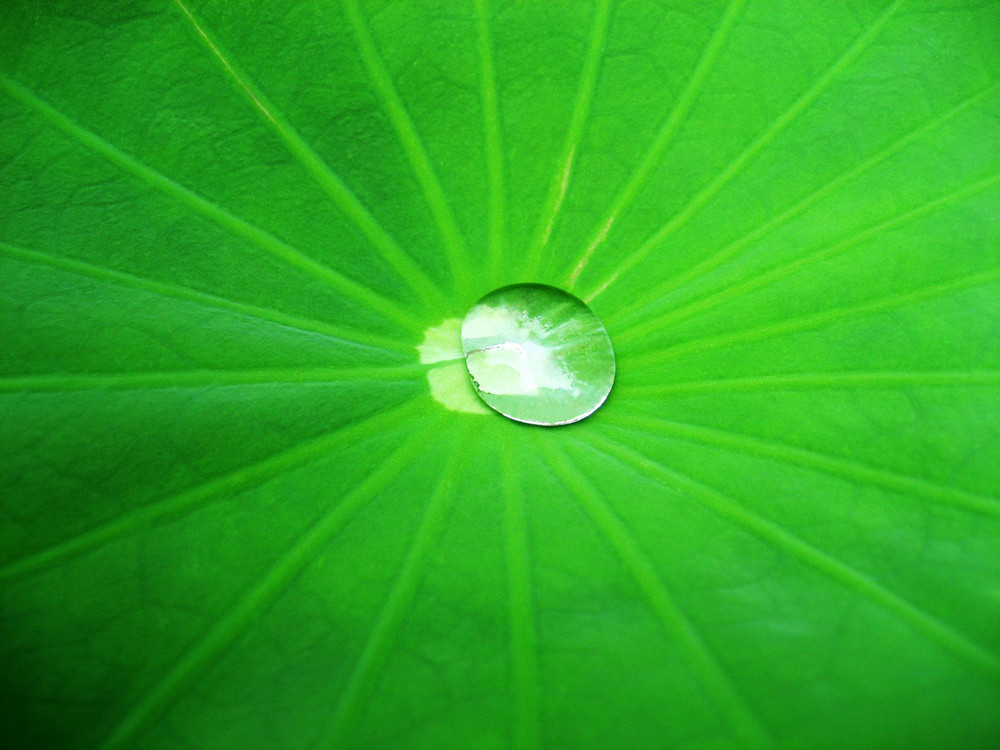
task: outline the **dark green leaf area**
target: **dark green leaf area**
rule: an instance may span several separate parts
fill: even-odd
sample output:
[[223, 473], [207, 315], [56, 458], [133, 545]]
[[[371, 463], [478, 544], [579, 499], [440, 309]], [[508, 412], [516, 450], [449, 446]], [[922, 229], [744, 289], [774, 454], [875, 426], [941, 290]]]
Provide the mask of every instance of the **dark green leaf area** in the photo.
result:
[[[186, 502], [180, 514], [168, 512], [175, 496], [155, 502], [139, 527], [155, 538], [143, 543], [132, 534], [119, 533], [96, 549], [62, 557], [58, 566], [11, 587], [12, 606], [8, 609], [5, 663], [16, 665], [9, 675], [59, 674], [82, 661], [95, 663], [95, 668], [76, 678], [88, 688], [80, 693], [61, 683], [29, 678], [22, 693], [9, 683], [5, 691], [27, 703], [6, 705], [11, 720], [36, 700], [43, 705], [61, 704], [81, 718], [95, 709], [94, 701], [140, 703], [166, 684], [186, 680], [194, 664], [207, 664], [190, 654], [217, 655], [220, 645], [237, 638], [239, 624], [261, 619], [263, 607], [286, 594], [279, 581], [300, 569], [305, 551], [344, 526], [344, 518], [336, 516], [337, 501], [365, 480], [403, 438], [397, 430], [382, 434], [375, 445], [370, 439], [342, 447], [336, 455], [313, 449], [309, 460], [246, 488], [232, 482], [226, 493], [203, 494]], [[299, 630], [282, 634], [284, 624], [265, 639], [282, 654], [305, 656], [339, 619], [344, 627], [363, 615], [362, 597], [375, 597], [374, 581], [389, 573], [379, 562], [396, 553], [388, 546], [381, 551], [352, 547], [344, 536], [346, 558], [337, 557], [323, 564], [325, 582], [318, 590], [309, 586], [290, 596], [294, 610], [307, 606], [326, 611], [333, 600], [349, 605], [338, 617], [328, 611], [324, 624], [306, 619]], [[113, 729], [105, 712], [103, 720], [89, 725], [95, 741]], [[48, 648], [24, 650], [38, 636], [51, 644]], [[108, 524], [123, 527], [131, 518], [125, 512]], [[51, 605], [62, 601], [60, 618], [51, 617]], [[285, 670], [280, 655], [274, 655], [274, 667]], [[337, 569], [348, 565], [351, 576]], [[212, 488], [207, 482], [193, 491]], [[167, 677], [157, 686], [156, 674]], [[87, 581], [81, 588], [71, 580]], [[247, 523], [257, 530], [247, 534]]]
[[[732, 694], [734, 723], [740, 716], [738, 698], [750, 703], [758, 715], [769, 715], [792, 736], [801, 731], [797, 719], [782, 714], [791, 699], [837, 727], [841, 718], [828, 713], [832, 683], [855, 680], [874, 705], [849, 719], [855, 729], [879, 736], [872, 744], [888, 743], [893, 735], [901, 732], [919, 744], [921, 737], [938, 730], [931, 721], [922, 722], [912, 735], [910, 723], [886, 726], [885, 713], [899, 694], [911, 694], [929, 710], [939, 703], [939, 689], [955, 701], [948, 710], [973, 718], [986, 707], [974, 696], [987, 684], [968, 663], [956, 667], [947, 651], [961, 646], [942, 631], [935, 648], [925, 648], [920, 659], [922, 674], [917, 685], [899, 673], [898, 662], [928, 634], [934, 621], [971, 623], [975, 618], [942, 601], [940, 592], [956, 575], [969, 576], [969, 570], [948, 572], [947, 545], [915, 555], [907, 550], [922, 548], [918, 539], [884, 526], [886, 516], [903, 517], [908, 513], [872, 492], [861, 493], [831, 478], [821, 489], [803, 472], [757, 457], [736, 458], [728, 451], [691, 451], [690, 442], [659, 439], [643, 448], [640, 453], [657, 457], [653, 472], [668, 488], [635, 478], [626, 503], [607, 493], [608, 528], [620, 523], [634, 532], [618, 541], [626, 567], [652, 565], [663, 572], [660, 586], [640, 589], [660, 615], [661, 624], [680, 640], [691, 627], [699, 636], [678, 658], [687, 658], [704, 671], [704, 680], [719, 679], [719, 689], [767, 677], [775, 693]], [[911, 526], [933, 528], [938, 539], [955, 531], [973, 549], [985, 551], [991, 541], [972, 522], [961, 531], [955, 529], [955, 514], [940, 513], [927, 520], [925, 508]], [[914, 592], [911, 569], [887, 576], [881, 572], [886, 558], [905, 564], [909, 560], [934, 558], [941, 578]], [[857, 654], [830, 654], [822, 645], [847, 633], [869, 640]], [[882, 582], [914, 604], [911, 623], [924, 626], [921, 635], [895, 621], [903, 611], [902, 597], [888, 602]], [[836, 497], [840, 508], [827, 514], [813, 507], [810, 497]], [[755, 646], [763, 633], [782, 634], [768, 639], [763, 664]], [[591, 448], [580, 448], [577, 461], [603, 461]], [[788, 498], [782, 505], [755, 504], [753, 496]], [[794, 608], [803, 615], [790, 630], [782, 613]], [[624, 432], [608, 430], [607, 435], [625, 443]], [[981, 633], [984, 643], [993, 641], [992, 632]], [[979, 616], [995, 623], [995, 616], [985, 612]], [[899, 610], [888, 616], [887, 604]]]
[[[0, 534], [3, 561], [8, 563], [116, 521], [175, 503], [182, 509], [219, 484], [219, 490], [257, 481], [271, 469], [280, 470], [308, 460], [310, 448], [321, 451], [337, 431], [363, 419], [374, 405], [387, 411], [415, 394], [414, 385], [393, 382], [383, 389], [370, 383], [344, 386], [305, 383], [226, 387], [165, 388], [150, 391], [42, 393], [0, 396], [9, 419], [20, 425], [20, 431], [4, 430], [3, 505], [9, 521]], [[146, 521], [137, 519], [135, 525], [143, 527]]]

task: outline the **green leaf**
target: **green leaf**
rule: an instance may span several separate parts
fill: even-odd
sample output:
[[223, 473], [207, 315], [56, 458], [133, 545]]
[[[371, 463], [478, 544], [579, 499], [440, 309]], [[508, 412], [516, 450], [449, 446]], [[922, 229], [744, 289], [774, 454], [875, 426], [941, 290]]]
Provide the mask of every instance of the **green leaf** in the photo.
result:
[[[367, 0], [289, 2], [20, 0], [0, 13], [0, 603], [0, 724], [5, 748], [126, 748], [994, 748], [1000, 740], [1000, 74], [1000, 7], [970, 0], [802, 2]], [[605, 406], [581, 423], [546, 430], [475, 409], [454, 324], [491, 289], [521, 282], [555, 285], [583, 298], [607, 327], [617, 356], [617, 382]]]

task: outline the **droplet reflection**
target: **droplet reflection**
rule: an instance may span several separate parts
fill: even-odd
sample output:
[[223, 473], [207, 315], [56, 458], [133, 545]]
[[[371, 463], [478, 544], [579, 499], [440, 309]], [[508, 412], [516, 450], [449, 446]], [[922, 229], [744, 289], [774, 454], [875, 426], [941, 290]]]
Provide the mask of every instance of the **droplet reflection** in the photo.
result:
[[472, 307], [462, 323], [461, 336], [467, 366], [479, 395], [491, 408], [512, 419], [532, 424], [551, 426], [573, 423], [587, 417], [603, 404], [611, 390], [615, 375], [615, 358], [610, 339], [602, 323], [584, 302], [562, 290], [541, 284], [518, 284], [497, 289], [484, 297]]

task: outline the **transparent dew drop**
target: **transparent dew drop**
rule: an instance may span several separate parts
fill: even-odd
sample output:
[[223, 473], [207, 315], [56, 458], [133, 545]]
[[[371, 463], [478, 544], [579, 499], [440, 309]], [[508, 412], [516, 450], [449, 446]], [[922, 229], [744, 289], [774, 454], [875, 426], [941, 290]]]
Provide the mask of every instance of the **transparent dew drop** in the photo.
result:
[[550, 426], [569, 424], [583, 419], [596, 411], [608, 397], [615, 378], [615, 357], [608, 333], [599, 319], [586, 304], [568, 292], [549, 286], [537, 284], [518, 284], [491, 291], [472, 307], [463, 320], [461, 338], [467, 366], [478, 394], [489, 407], [512, 419], [530, 424]]

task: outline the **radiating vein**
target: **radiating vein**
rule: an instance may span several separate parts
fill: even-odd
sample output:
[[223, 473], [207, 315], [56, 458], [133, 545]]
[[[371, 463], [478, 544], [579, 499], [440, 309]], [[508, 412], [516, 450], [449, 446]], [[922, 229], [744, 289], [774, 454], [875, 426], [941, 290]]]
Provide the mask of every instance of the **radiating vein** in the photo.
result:
[[827, 70], [757, 137], [720, 173], [665, 224], [619, 264], [616, 270], [584, 295], [584, 299], [589, 303], [624, 274], [629, 272], [714, 198], [732, 179], [738, 175], [803, 112], [807, 110], [838, 76], [855, 62], [868, 48], [880, 34], [904, 0], [893, 0], [880, 15], [840, 56]]
[[211, 370], [105, 373], [83, 373], [5, 376], [0, 376], [0, 393], [25, 392], [69, 392], [87, 390], [147, 390], [177, 388], [201, 388], [217, 386], [356, 383], [361, 382], [393, 382], [418, 379], [425, 375], [429, 365], [414, 364], [377, 367], [339, 367]]
[[234, 235], [240, 236], [289, 266], [307, 274], [392, 321], [418, 332], [424, 328], [423, 321], [384, 296], [333, 270], [260, 228], [233, 214], [185, 186], [144, 164], [60, 112], [20, 84], [0, 73], [0, 85], [14, 98], [34, 111], [49, 123], [78, 142], [153, 188], [165, 194]]
[[345, 736], [374, 690], [378, 673], [384, 666], [403, 626], [406, 614], [412, 606], [431, 551], [437, 543], [456, 496], [456, 478], [461, 475], [465, 443], [469, 436], [463, 431], [458, 435], [447, 460], [441, 465], [435, 488], [431, 494], [420, 525], [407, 554], [398, 571], [384, 603], [374, 622], [333, 714], [331, 722], [320, 734], [316, 748], [334, 748], [345, 744]]
[[754, 242], [788, 223], [850, 181], [865, 173], [929, 134], [939, 129], [995, 92], [1000, 84], [994, 83], [969, 96], [947, 111], [938, 115], [896, 140], [847, 171], [840, 174], [772, 218], [679, 274], [671, 277], [640, 295], [633, 301], [609, 312], [605, 319], [608, 324], [614, 324], [647, 307], [661, 303], [665, 295], [694, 279], [718, 268]]
[[585, 478], [583, 472], [569, 463], [565, 454], [549, 440], [537, 439], [539, 448], [550, 467], [582, 507], [610, 544], [635, 582], [646, 602], [669, 637], [675, 639], [687, 660], [696, 671], [723, 712], [727, 721], [739, 739], [741, 747], [770, 747], [773, 743], [765, 730], [694, 626], [671, 597], [653, 562], [632, 536], [626, 526]]
[[396, 90], [390, 75], [382, 60], [356, 0], [343, 0], [343, 4], [357, 43], [360, 55], [374, 84], [374, 88], [405, 152], [443, 239], [451, 267], [454, 285], [459, 290], [467, 290], [471, 288], [470, 254], [441, 185], [413, 122]]
[[539, 676], [534, 608], [532, 603], [531, 562], [529, 555], [524, 488], [512, 453], [513, 449], [508, 440], [500, 445], [499, 454], [505, 512], [505, 544], [507, 571], [508, 603], [514, 713], [513, 746], [516, 750], [531, 750], [540, 746]]
[[861, 485], [873, 485], [910, 498], [921, 498], [931, 502], [958, 508], [974, 513], [1000, 518], [1000, 499], [982, 494], [939, 484], [930, 480], [873, 466], [857, 460], [754, 437], [726, 429], [712, 428], [658, 418], [613, 415], [608, 418], [615, 424], [653, 432], [758, 458], [774, 460], [843, 479]]
[[665, 395], [712, 393], [731, 393], [761, 391], [794, 391], [880, 389], [998, 387], [1000, 383], [1000, 370], [934, 371], [813, 372], [712, 379], [696, 381], [632, 385], [626, 381], [615, 387], [625, 391], [630, 399], [656, 399]]
[[626, 342], [662, 329], [665, 324], [675, 322], [788, 277], [801, 269], [813, 266], [819, 262], [870, 239], [923, 217], [938, 210], [952, 208], [960, 201], [1000, 184], [1000, 172], [975, 181], [961, 188], [925, 202], [898, 215], [867, 228], [845, 239], [751, 277], [738, 284], [733, 284], [720, 291], [695, 300], [689, 304], [676, 308], [646, 322], [626, 328], [616, 339], [620, 342]]
[[489, 190], [489, 253], [490, 276], [493, 285], [500, 283], [505, 253], [505, 213], [506, 193], [503, 163], [503, 155], [494, 55], [486, 0], [476, 0], [477, 26], [477, 39], [480, 62], [480, 87], [483, 112], [486, 159]]
[[199, 40], [207, 49], [226, 75], [234, 82], [280, 139], [292, 155], [317, 183], [340, 210], [356, 225], [373, 246], [411, 288], [427, 303], [440, 303], [442, 298], [438, 289], [425, 273], [374, 218], [346, 185], [319, 156], [291, 124], [222, 50], [209, 33], [205, 25], [194, 17], [182, 0], [174, 0], [195, 31]]
[[993, 653], [974, 642], [952, 625], [882, 585], [876, 580], [826, 552], [812, 545], [763, 516], [750, 510], [734, 498], [637, 451], [630, 449], [619, 441], [611, 441], [590, 431], [577, 434], [607, 455], [617, 458], [640, 474], [691, 497], [723, 518], [739, 525], [765, 542], [785, 551], [856, 593], [869, 599], [897, 616], [915, 630], [989, 675], [1000, 678], [1000, 660]]
[[643, 159], [613, 201], [609, 210], [596, 224], [596, 228], [582, 256], [571, 270], [566, 284], [572, 288], [592, 257], [598, 246], [604, 241], [610, 228], [630, 206], [655, 169], [659, 166], [667, 150], [674, 141], [678, 132], [688, 116], [692, 107], [729, 36], [746, 0], [730, 0], [729, 6], [717, 24], [715, 30], [703, 50], [692, 74]]
[[674, 345], [663, 347], [650, 354], [637, 356], [631, 361], [634, 368], [653, 367], [674, 359], [681, 355], [700, 353], [728, 346], [733, 346], [823, 327], [866, 315], [880, 313], [980, 286], [1000, 281], [1000, 269], [994, 269], [953, 279], [901, 293], [886, 296], [855, 305], [840, 307], [804, 316], [715, 336], [691, 339]]
[[28, 263], [47, 266], [79, 275], [158, 295], [162, 297], [183, 300], [203, 307], [219, 309], [278, 324], [297, 331], [319, 334], [332, 339], [387, 351], [410, 354], [414, 351], [412, 344], [380, 335], [352, 329], [311, 318], [293, 315], [269, 308], [247, 304], [216, 295], [198, 291], [176, 284], [162, 282], [81, 261], [0, 242], [0, 252], [9, 256]]
[[562, 152], [558, 162], [559, 166], [551, 182], [542, 214], [526, 256], [524, 271], [526, 277], [531, 278], [538, 272], [544, 249], [548, 243], [568, 189], [580, 143], [588, 120], [612, 11], [612, 0], [597, 0], [595, 13], [586, 55]]
[[35, 573], [97, 548], [115, 539], [150, 527], [162, 520], [190, 512], [213, 500], [265, 482], [281, 474], [333, 453], [339, 447], [388, 429], [413, 416], [427, 406], [419, 399], [304, 442], [252, 464], [244, 466], [173, 495], [152, 502], [136, 510], [124, 512], [109, 522], [84, 531], [53, 546], [0, 567], [0, 582]]
[[302, 534], [298, 541], [271, 565], [258, 582], [250, 587], [179, 659], [123, 716], [102, 746], [106, 750], [128, 746], [134, 743], [147, 727], [164, 713], [191, 683], [221, 657], [234, 641], [250, 627], [296, 579], [322, 549], [350, 520], [369, 501], [393, 481], [424, 447], [442, 421], [440, 416], [414, 432], [402, 443], [367, 477]]

